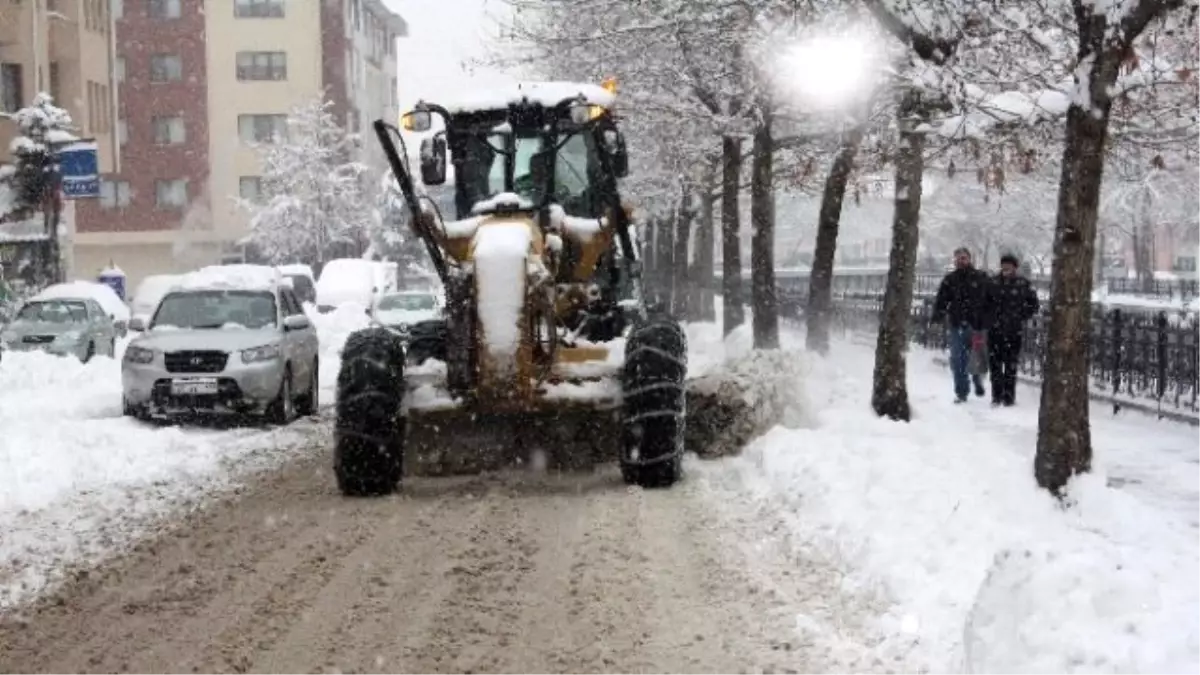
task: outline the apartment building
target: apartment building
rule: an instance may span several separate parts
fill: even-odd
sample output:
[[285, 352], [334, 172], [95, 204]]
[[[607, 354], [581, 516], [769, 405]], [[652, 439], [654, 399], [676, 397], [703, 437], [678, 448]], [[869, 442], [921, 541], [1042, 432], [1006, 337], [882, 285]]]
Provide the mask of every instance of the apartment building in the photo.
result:
[[[98, 145], [98, 159], [101, 172], [113, 172], [117, 167], [116, 106], [114, 25], [109, 0], [0, 0], [0, 162], [8, 162], [10, 142], [17, 133], [16, 124], [5, 115], [30, 105], [39, 92], [48, 92], [59, 106], [71, 114], [77, 136], [95, 139]], [[11, 262], [9, 258], [20, 254], [16, 247], [45, 236], [39, 220], [26, 223], [9, 223], [2, 228], [7, 245], [0, 252], [0, 264]], [[67, 201], [62, 220], [68, 235], [63, 243], [68, 270], [71, 265], [70, 237], [77, 217], [76, 202]], [[22, 224], [36, 227], [22, 229]]]
[[405, 22], [376, 0], [112, 0], [117, 40], [116, 66], [120, 107], [117, 125], [122, 166], [103, 180], [101, 200], [79, 205], [75, 258], [80, 275], [113, 261], [125, 270], [133, 284], [148, 274], [179, 271], [240, 257], [248, 220], [235, 201], [256, 196], [260, 183], [260, 160], [251, 144], [269, 141], [284, 125], [289, 109], [324, 92], [347, 127], [356, 131], [376, 117], [397, 118], [395, 39], [407, 33]]

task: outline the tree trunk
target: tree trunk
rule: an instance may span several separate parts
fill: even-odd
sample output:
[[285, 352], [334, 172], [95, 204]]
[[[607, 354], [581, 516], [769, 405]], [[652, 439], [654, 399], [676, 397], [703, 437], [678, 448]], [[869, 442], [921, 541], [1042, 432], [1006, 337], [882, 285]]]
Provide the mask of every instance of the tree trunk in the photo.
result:
[[1103, 23], [1093, 45], [1081, 38], [1080, 58], [1096, 58], [1090, 73], [1091, 91], [1090, 110], [1073, 103], [1068, 111], [1054, 244], [1049, 320], [1039, 417], [1035, 475], [1039, 486], [1059, 495], [1072, 474], [1090, 471], [1092, 455], [1088, 394], [1092, 277], [1098, 210], [1111, 101], [1107, 93], [1117, 79], [1120, 51], [1103, 48]]
[[894, 208], [889, 268], [876, 346], [873, 380], [872, 407], [877, 415], [899, 421], [910, 421], [911, 415], [906, 383], [906, 352], [915, 276], [915, 266], [919, 243], [919, 221], [922, 193], [924, 135], [914, 131], [926, 112], [918, 91], [908, 90], [903, 94], [899, 108], [900, 139], [896, 163]]
[[674, 233], [671, 274], [672, 296], [672, 316], [682, 320], [691, 320], [688, 304], [691, 288], [690, 277], [691, 267], [689, 252], [693, 214], [691, 201], [691, 190], [685, 185], [677, 212]]
[[774, 271], [774, 215], [772, 120], [769, 112], [765, 112], [763, 123], [754, 131], [752, 151], [751, 202], [752, 237], [751, 245], [753, 329], [754, 347], [758, 349], [775, 349], [779, 347], [778, 303]]
[[860, 126], [852, 129], [843, 141], [828, 175], [824, 188], [818, 219], [818, 227], [809, 285], [806, 315], [806, 345], [809, 350], [827, 355], [829, 347], [832, 300], [832, 279], [835, 262], [837, 240], [843, 203], [854, 160], [864, 135], [865, 127]]
[[715, 321], [714, 288], [714, 261], [715, 227], [714, 200], [712, 196], [715, 191], [716, 176], [715, 171], [709, 171], [706, 177], [700, 202], [700, 215], [696, 237], [695, 269], [693, 276], [693, 283], [696, 292], [695, 319], [708, 322]]
[[670, 311], [673, 297], [673, 277], [672, 273], [674, 240], [674, 230], [676, 214], [671, 214], [658, 221], [655, 240], [657, 265], [655, 298], [663, 310]]
[[741, 175], [741, 139], [727, 136], [722, 139], [722, 230], [723, 264], [722, 286], [723, 304], [723, 334], [728, 335], [745, 322], [745, 313], [741, 267], [739, 198]]

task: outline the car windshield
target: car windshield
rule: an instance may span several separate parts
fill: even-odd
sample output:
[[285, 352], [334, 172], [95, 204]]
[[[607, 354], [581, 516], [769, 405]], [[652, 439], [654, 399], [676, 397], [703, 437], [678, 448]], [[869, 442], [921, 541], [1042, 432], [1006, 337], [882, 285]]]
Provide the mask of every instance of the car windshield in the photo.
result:
[[48, 300], [31, 302], [23, 306], [16, 316], [16, 320], [35, 321], [53, 323], [82, 323], [87, 321], [87, 311], [86, 306], [82, 301], [60, 300]]
[[[459, 182], [466, 203], [461, 205], [467, 210], [476, 203], [506, 192], [512, 192], [530, 199], [535, 197], [535, 187], [531, 170], [532, 158], [544, 148], [541, 137], [498, 132], [485, 135], [469, 136], [464, 143], [465, 155]], [[598, 216], [598, 202], [593, 176], [598, 173], [598, 160], [591, 136], [583, 133], [559, 135], [560, 147], [555, 161], [554, 198], [569, 214], [592, 217]], [[512, 187], [506, 184], [506, 154], [498, 150], [512, 151], [513, 155]]]
[[170, 327], [194, 329], [216, 329], [226, 327], [262, 328], [277, 325], [277, 310], [274, 295], [268, 291], [228, 290], [199, 290], [174, 292], [164, 296], [149, 327]]
[[378, 308], [381, 310], [403, 310], [412, 311], [429, 310], [434, 309], [435, 303], [433, 295], [417, 294], [394, 294], [386, 296], [379, 301]]

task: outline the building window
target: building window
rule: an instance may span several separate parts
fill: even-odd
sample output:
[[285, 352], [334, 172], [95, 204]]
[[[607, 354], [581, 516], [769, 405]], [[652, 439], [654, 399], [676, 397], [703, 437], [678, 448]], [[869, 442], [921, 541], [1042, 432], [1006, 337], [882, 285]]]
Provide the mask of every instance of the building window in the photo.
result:
[[178, 81], [182, 79], [182, 68], [181, 57], [177, 55], [161, 54], [151, 55], [150, 68], [150, 80], [153, 82], [159, 82]]
[[53, 60], [49, 65], [49, 93], [56, 103], [62, 101], [61, 94], [61, 68], [59, 62]]
[[123, 119], [117, 120], [117, 138], [119, 146], [123, 146], [127, 143], [128, 137], [128, 130], [126, 121]]
[[0, 67], [0, 111], [12, 113], [21, 109], [23, 99], [22, 95], [23, 85], [23, 79], [22, 64], [16, 63], [2, 63]]
[[181, 17], [181, 5], [180, 0], [149, 0], [148, 5], [148, 13], [151, 18], [160, 19], [176, 19]]
[[114, 181], [102, 180], [100, 184], [100, 204], [102, 208], [108, 209], [121, 208], [129, 205], [130, 201], [130, 184], [126, 181]]
[[261, 203], [262, 199], [262, 180], [261, 176], [241, 176], [239, 182], [239, 194], [242, 199], [255, 203]]
[[235, 0], [234, 11], [235, 18], [281, 18], [285, 17], [284, 6], [284, 0]]
[[263, 114], [261, 115], [239, 115], [238, 120], [239, 136], [243, 142], [256, 142], [263, 143], [285, 138], [287, 129], [287, 116], [280, 114]]
[[186, 138], [184, 122], [182, 116], [167, 116], [159, 117], [155, 116], [152, 120], [154, 142], [159, 145], [173, 145], [185, 143]]
[[1197, 272], [1197, 260], [1196, 256], [1177, 256], [1174, 267], [1176, 272]]
[[101, 131], [106, 133], [112, 131], [112, 105], [111, 92], [108, 85], [99, 85], [100, 98], [98, 103], [99, 107], [99, 115], [101, 122]]
[[114, 67], [116, 79], [118, 83], [124, 82], [126, 75], [126, 65], [124, 57], [117, 57], [115, 61], [115, 67]]
[[114, 19], [123, 19], [123, 0], [111, 0], [111, 7], [112, 15]]
[[287, 79], [287, 61], [285, 52], [259, 52], [243, 51], [236, 54], [236, 76], [239, 81], [279, 81]]
[[182, 179], [176, 179], [172, 180], [155, 180], [156, 196], [156, 205], [160, 208], [169, 208], [176, 209], [183, 208], [187, 202], [187, 181]]

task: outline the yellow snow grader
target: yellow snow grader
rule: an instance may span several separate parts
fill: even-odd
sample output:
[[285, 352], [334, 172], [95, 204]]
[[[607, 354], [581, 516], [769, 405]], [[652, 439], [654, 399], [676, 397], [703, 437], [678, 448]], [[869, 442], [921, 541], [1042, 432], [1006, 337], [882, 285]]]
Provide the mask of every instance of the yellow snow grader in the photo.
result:
[[[350, 335], [345, 345], [339, 374], [334, 469], [339, 489], [346, 495], [376, 495], [394, 492], [404, 475], [470, 474], [522, 464], [556, 470], [581, 468], [616, 459], [627, 484], [665, 488], [680, 478], [685, 424], [686, 339], [679, 323], [643, 302], [637, 253], [631, 233], [631, 209], [622, 202], [617, 183], [629, 170], [625, 142], [614, 117], [615, 83], [599, 85], [552, 82], [522, 84], [457, 102], [419, 103], [400, 120], [406, 131], [430, 133], [439, 117], [444, 127], [420, 143], [420, 184], [415, 185], [400, 130], [381, 119], [373, 127], [407, 204], [412, 232], [423, 242], [446, 295], [442, 318], [410, 325], [404, 333], [376, 325]], [[447, 183], [447, 160], [453, 168], [454, 214], [443, 214], [422, 187]]]

